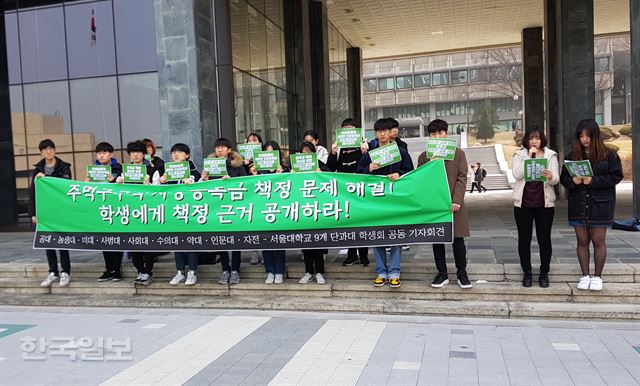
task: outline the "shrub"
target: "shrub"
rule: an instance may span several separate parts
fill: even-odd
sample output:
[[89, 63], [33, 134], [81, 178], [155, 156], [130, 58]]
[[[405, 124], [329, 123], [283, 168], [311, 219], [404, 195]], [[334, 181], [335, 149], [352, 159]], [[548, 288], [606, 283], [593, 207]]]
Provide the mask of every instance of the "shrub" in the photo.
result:
[[619, 134], [615, 132], [610, 128], [605, 126], [601, 126], [603, 127], [600, 127], [601, 135], [604, 141], [610, 141], [620, 136], [619, 135]]
[[626, 126], [619, 129], [619, 134], [625, 135], [627, 136], [631, 136], [632, 134], [632, 127], [630, 126]]
[[605, 146], [609, 149], [617, 153], [620, 149], [620, 147], [612, 143], [605, 143]]

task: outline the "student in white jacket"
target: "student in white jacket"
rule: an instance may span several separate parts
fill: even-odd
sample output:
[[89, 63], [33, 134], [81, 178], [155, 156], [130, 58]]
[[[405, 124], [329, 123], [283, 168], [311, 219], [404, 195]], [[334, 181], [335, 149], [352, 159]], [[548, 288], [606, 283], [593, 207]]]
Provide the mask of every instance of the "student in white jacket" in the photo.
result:
[[[526, 130], [523, 139], [523, 147], [513, 155], [512, 169], [516, 182], [513, 192], [515, 221], [518, 229], [518, 251], [523, 272], [523, 287], [532, 287], [531, 244], [534, 219], [541, 261], [539, 280], [539, 286], [545, 288], [549, 286], [548, 275], [552, 253], [551, 236], [551, 230], [554, 218], [554, 206], [556, 197], [554, 189], [554, 185], [558, 184], [560, 175], [557, 153], [546, 147], [547, 141], [543, 131], [536, 126]], [[547, 168], [540, 173], [547, 181], [525, 181], [525, 161], [532, 158], [547, 159]]]

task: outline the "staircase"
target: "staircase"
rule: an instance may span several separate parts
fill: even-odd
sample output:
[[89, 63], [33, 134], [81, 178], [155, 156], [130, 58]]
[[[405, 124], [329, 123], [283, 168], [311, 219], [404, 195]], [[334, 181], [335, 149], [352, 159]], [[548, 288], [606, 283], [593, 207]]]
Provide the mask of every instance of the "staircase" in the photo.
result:
[[[467, 161], [470, 165], [474, 165], [479, 162], [481, 163], [481, 167], [487, 171], [487, 175], [482, 184], [485, 187], [489, 190], [496, 190], [511, 189], [507, 177], [500, 169], [493, 144], [490, 146], [484, 146], [470, 147], [463, 149], [465, 153]], [[470, 191], [473, 180], [473, 176], [470, 170], [467, 185], [467, 191]]]
[[640, 264], [607, 264], [604, 291], [582, 291], [575, 288], [580, 276], [577, 264], [554, 264], [550, 276], [550, 288], [522, 288], [521, 283], [521, 270], [518, 264], [469, 264], [468, 271], [474, 288], [463, 290], [457, 285], [454, 274], [450, 276], [451, 284], [443, 288], [432, 288], [429, 284], [436, 271], [433, 264], [408, 262], [402, 266], [402, 288], [393, 289], [387, 286], [378, 288], [372, 286], [372, 280], [375, 276], [373, 264], [366, 268], [358, 266], [345, 267], [336, 263], [326, 263], [327, 285], [308, 284], [302, 285], [296, 283], [305, 270], [301, 263], [288, 264], [286, 282], [281, 285], [264, 285], [264, 270], [262, 266], [242, 266], [241, 283], [236, 285], [220, 285], [215, 282], [220, 274], [219, 265], [205, 265], [198, 268], [199, 282], [193, 286], [171, 286], [167, 283], [175, 273], [175, 266], [170, 263], [158, 263], [154, 268], [154, 282], [147, 286], [133, 284], [135, 273], [130, 264], [125, 264], [125, 279], [120, 282], [97, 283], [96, 279], [102, 273], [103, 265], [93, 263], [73, 265], [72, 280], [68, 288], [60, 288], [56, 282], [51, 288], [42, 288], [38, 285], [48, 272], [46, 264], [0, 264], [0, 304], [28, 306], [67, 306], [217, 308], [378, 313], [384, 314], [487, 316], [505, 318], [529, 317], [619, 319], [640, 319]]

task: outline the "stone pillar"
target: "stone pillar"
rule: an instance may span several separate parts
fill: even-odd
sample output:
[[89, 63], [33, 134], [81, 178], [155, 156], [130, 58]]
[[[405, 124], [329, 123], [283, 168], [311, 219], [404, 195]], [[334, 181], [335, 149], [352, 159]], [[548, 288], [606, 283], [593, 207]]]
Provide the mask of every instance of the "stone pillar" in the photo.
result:
[[[233, 143], [238, 142], [235, 121], [235, 102], [233, 70], [230, 5], [228, 1], [210, 0], [195, 0], [199, 3], [205, 3], [210, 6], [213, 2], [214, 34], [211, 44], [212, 51], [199, 51], [199, 55], [209, 57], [216, 70], [213, 75], [217, 78], [210, 84], [215, 85], [217, 79], [217, 88], [213, 88], [211, 92], [207, 91], [201, 93], [201, 101], [203, 112], [211, 106], [217, 105], [218, 120], [216, 125], [211, 122], [211, 130], [228, 139]], [[200, 68], [200, 74], [209, 71], [208, 69]], [[199, 20], [198, 27], [202, 24]], [[241, 138], [239, 142], [245, 142]]]
[[0, 203], [0, 225], [8, 225], [17, 223], [17, 195], [15, 177], [15, 162], [14, 158], [12, 136], [11, 113], [9, 94], [9, 85], [4, 13], [0, 6]]
[[524, 99], [524, 128], [529, 128], [535, 126], [544, 131], [544, 77], [543, 64], [542, 27], [535, 27], [523, 29], [522, 34], [522, 51], [523, 73]]
[[544, 0], [544, 29], [545, 71], [546, 75], [545, 80], [546, 91], [545, 95], [546, 117], [546, 125], [549, 147], [554, 150], [559, 149], [558, 144], [558, 101], [557, 78], [558, 73], [556, 55], [557, 46], [556, 25], [556, 0]]
[[331, 113], [330, 93], [328, 35], [328, 21], [326, 3], [313, 0], [309, 5], [309, 15], [311, 62], [312, 85], [313, 127], [318, 133], [322, 144], [328, 144], [327, 139], [329, 137], [327, 130], [333, 130], [327, 126], [327, 116]]
[[364, 123], [362, 97], [363, 68], [362, 55], [362, 50], [358, 47], [352, 47], [347, 49], [347, 76], [349, 84], [349, 96], [350, 116], [360, 123], [361, 126], [364, 127]]
[[640, 220], [640, 162], [637, 161], [640, 159], [640, 0], [630, 0], [630, 18], [631, 40], [631, 55], [632, 99], [631, 103], [632, 117], [632, 146], [633, 168], [633, 214], [636, 220]]

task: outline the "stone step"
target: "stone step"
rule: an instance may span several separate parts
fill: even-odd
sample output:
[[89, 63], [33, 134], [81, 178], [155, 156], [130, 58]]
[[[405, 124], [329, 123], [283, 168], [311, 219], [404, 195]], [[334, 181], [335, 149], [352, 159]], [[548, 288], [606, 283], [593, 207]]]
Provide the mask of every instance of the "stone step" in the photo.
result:
[[34, 294], [16, 294], [0, 297], [0, 304], [22, 306], [110, 307], [153, 308], [198, 308], [221, 309], [248, 309], [272, 311], [348, 312], [357, 313], [438, 316], [485, 317], [504, 318], [535, 318], [605, 320], [640, 320], [640, 307], [636, 304], [566, 303], [525, 302], [456, 301], [438, 300], [390, 300], [312, 297], [303, 299], [288, 297], [271, 296], [262, 298], [234, 296], [222, 297], [195, 295], [162, 296], [140, 295], [133, 296], [105, 295], [84, 295], [66, 296], [59, 294], [50, 295]]

